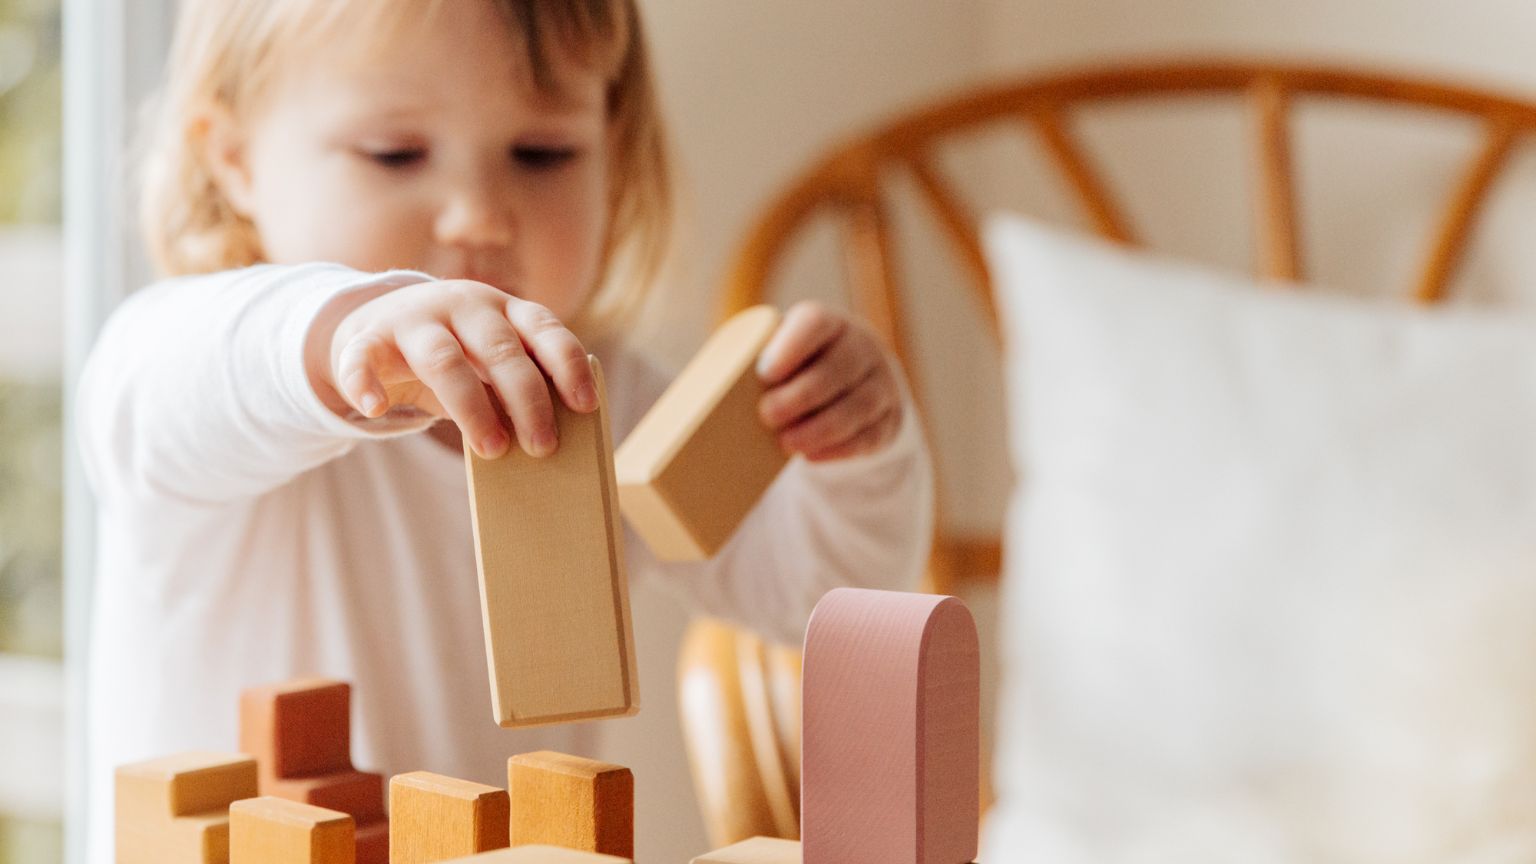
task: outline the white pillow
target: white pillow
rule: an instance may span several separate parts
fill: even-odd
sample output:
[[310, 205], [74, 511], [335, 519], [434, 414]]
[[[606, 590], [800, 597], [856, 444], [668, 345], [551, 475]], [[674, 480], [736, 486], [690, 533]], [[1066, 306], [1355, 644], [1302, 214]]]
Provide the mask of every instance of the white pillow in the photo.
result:
[[1004, 676], [996, 779], [1001, 800], [988, 821], [985, 861], [1371, 864], [1536, 861], [1536, 321], [1507, 313], [1433, 310], [1277, 288], [1135, 254], [1005, 217], [988, 225], [987, 244], [1006, 321], [1012, 450], [1021, 480], [1010, 512], [1002, 623]]

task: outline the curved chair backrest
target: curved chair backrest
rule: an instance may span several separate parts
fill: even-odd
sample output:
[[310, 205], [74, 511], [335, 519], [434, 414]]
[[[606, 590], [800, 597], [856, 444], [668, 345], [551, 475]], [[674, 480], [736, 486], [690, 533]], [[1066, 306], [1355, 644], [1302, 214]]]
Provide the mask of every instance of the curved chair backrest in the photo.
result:
[[[988, 85], [912, 111], [840, 144], [798, 177], [762, 213], [733, 259], [723, 290], [722, 317], [768, 299], [788, 247], [814, 217], [833, 212], [843, 225], [852, 305], [888, 340], [907, 369], [920, 409], [926, 409], [910, 340], [910, 314], [902, 299], [887, 190], [892, 177], [908, 175], [963, 265], [966, 284], [985, 310], [995, 338], [998, 333], [992, 290], [973, 215], [939, 165], [936, 148], [947, 139], [998, 124], [1021, 124], [1038, 137], [1053, 169], [1070, 189], [1100, 236], [1135, 246], [1138, 235], [1074, 131], [1074, 111], [1088, 105], [1177, 95], [1243, 97], [1253, 120], [1252, 160], [1258, 178], [1255, 206], [1256, 272], [1263, 277], [1294, 282], [1304, 278], [1291, 150], [1291, 112], [1299, 99], [1329, 99], [1383, 103], [1466, 116], [1484, 125], [1482, 144], [1456, 183], [1410, 291], [1415, 301], [1433, 304], [1446, 296], [1490, 190], [1515, 148], [1536, 125], [1536, 104], [1476, 89], [1425, 80], [1318, 66], [1247, 62], [1197, 62], [1123, 66], [1038, 75]], [[795, 837], [798, 799], [798, 716], [786, 720], [791, 693], [799, 695], [798, 662], [790, 655], [768, 649], [755, 637], [701, 621], [687, 638], [681, 663], [685, 731], [712, 841], [721, 847], [755, 833]], [[999, 572], [999, 539], [950, 536], [940, 520], [930, 570], [933, 588], [949, 594], [958, 574]]]

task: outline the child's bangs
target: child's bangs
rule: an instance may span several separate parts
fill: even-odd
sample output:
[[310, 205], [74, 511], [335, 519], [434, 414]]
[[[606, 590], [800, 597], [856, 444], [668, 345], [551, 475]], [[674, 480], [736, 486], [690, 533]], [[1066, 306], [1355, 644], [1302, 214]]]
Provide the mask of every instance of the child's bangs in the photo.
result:
[[423, 26], [449, 2], [490, 2], [505, 20], [511, 37], [520, 45], [532, 77], [538, 89], [550, 91], [559, 89], [561, 68], [572, 63], [597, 72], [611, 82], [618, 78], [631, 48], [631, 5], [625, 0], [352, 0], [276, 0], [269, 8], [273, 17], [272, 43], [284, 49], [372, 52]]
[[629, 19], [631, 6], [624, 0], [495, 0], [495, 4], [507, 20], [514, 39], [520, 42], [536, 85], [543, 90], [559, 89], [559, 67], [571, 62], [597, 73], [610, 82], [618, 78], [630, 49], [631, 32], [634, 25]]

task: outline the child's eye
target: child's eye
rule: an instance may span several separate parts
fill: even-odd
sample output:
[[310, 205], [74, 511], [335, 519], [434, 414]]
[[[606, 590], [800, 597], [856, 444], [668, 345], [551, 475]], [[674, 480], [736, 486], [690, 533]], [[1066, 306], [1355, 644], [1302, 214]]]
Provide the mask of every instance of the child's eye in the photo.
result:
[[536, 170], [546, 170], [558, 167], [572, 160], [579, 154], [575, 148], [525, 146], [513, 147], [513, 156], [516, 162], [524, 167]]
[[385, 168], [403, 168], [417, 164], [425, 158], [426, 150], [418, 148], [400, 148], [372, 150], [364, 149], [359, 151], [363, 157]]

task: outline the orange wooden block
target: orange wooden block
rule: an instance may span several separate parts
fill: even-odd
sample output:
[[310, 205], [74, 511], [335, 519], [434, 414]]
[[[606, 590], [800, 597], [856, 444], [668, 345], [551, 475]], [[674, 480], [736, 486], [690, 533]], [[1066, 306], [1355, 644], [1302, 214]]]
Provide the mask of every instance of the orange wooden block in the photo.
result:
[[235, 802], [230, 808], [230, 864], [355, 864], [354, 820], [348, 814], [268, 796]]
[[628, 858], [633, 856], [634, 783], [632, 773], [626, 768], [594, 760], [547, 751], [512, 756], [508, 768], [511, 809], [510, 841], [512, 845], [546, 844]]
[[758, 403], [765, 390], [755, 371], [756, 360], [777, 327], [780, 314], [770, 306], [757, 306], [739, 313], [717, 329], [621, 445], [615, 455], [621, 505], [627, 521], [661, 560], [696, 560], [713, 556], [727, 541], [788, 460], [771, 431], [759, 420]]
[[389, 831], [385, 817], [383, 779], [379, 774], [354, 770], [350, 753], [350, 684], [328, 679], [304, 679], [248, 689], [241, 693], [240, 748], [255, 757], [260, 767], [260, 794], [347, 813], [354, 820], [358, 864], [387, 864]]
[[813, 612], [805, 641], [803, 692], [802, 842], [805, 864], [967, 864], [977, 855], [979, 813], [979, 645], [973, 619], [964, 604], [954, 597], [841, 588], [828, 592]]
[[344, 682], [322, 679], [305, 679], [274, 685], [247, 689], [242, 692], [240, 710], [240, 748], [259, 759], [262, 780], [312, 776], [351, 769], [350, 744], [350, 686]]
[[635, 653], [605, 391], [599, 364], [591, 357], [592, 371], [597, 381], [600, 407], [589, 415], [576, 413], [554, 400], [560, 446], [555, 454], [537, 460], [515, 447], [498, 459], [486, 460], [465, 449], [494, 715], [497, 724], [510, 728], [634, 714], [639, 708]]
[[426, 772], [415, 772], [392, 777], [390, 784], [390, 864], [422, 864], [507, 847], [509, 843], [510, 810], [508, 792], [495, 787]]
[[633, 864], [632, 859], [545, 845], [530, 845], [488, 852], [467, 857], [454, 859], [444, 864]]
[[235, 801], [257, 794], [257, 769], [254, 761], [245, 755], [192, 752], [119, 767], [115, 775], [115, 843], [117, 864], [222, 864], [229, 860], [229, 806]]
[[802, 864], [801, 844], [796, 841], [776, 838], [756, 837], [693, 859], [691, 864]]

